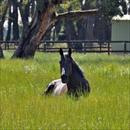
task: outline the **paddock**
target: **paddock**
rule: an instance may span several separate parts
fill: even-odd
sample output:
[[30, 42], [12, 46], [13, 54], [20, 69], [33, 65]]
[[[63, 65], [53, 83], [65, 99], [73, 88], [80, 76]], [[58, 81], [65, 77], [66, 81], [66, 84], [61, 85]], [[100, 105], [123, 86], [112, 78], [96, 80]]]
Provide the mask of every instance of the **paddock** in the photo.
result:
[[42, 92], [44, 91], [47, 84], [51, 81], [55, 79], [60, 76], [59, 64], [59, 60], [60, 56], [56, 53], [51, 53], [37, 52], [33, 60], [21, 60], [15, 59], [11, 60], [10, 57], [13, 52], [8, 50], [4, 51], [5, 59], [0, 61], [0, 107], [2, 112], [1, 115], [0, 128], [5, 129], [45, 129], [78, 129], [76, 128], [85, 129], [112, 129], [120, 129], [129, 130], [129, 123], [130, 119], [129, 115], [130, 101], [129, 95], [130, 89], [129, 85], [130, 69], [130, 64], [129, 55], [117, 55], [97, 54], [93, 54], [73, 53], [72, 56], [82, 69], [86, 78], [88, 79], [91, 86], [91, 93], [86, 97], [80, 97], [80, 99], [76, 100], [66, 95], [58, 97], [51, 96], [47, 97], [41, 96]]

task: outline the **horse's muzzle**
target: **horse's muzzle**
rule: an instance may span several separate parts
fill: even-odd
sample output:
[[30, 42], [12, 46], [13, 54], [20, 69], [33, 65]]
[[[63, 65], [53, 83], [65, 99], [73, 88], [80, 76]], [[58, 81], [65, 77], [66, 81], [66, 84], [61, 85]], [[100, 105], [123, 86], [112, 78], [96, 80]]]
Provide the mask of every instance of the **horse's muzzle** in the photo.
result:
[[66, 75], [62, 75], [61, 77], [62, 83], [67, 83], [67, 76]]

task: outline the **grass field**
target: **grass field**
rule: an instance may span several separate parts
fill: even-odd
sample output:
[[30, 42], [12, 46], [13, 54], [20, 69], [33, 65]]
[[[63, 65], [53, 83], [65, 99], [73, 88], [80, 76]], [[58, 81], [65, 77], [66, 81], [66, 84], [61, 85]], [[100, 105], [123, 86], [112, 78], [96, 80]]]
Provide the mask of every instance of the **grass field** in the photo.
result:
[[37, 53], [34, 60], [9, 60], [10, 53], [6, 51], [6, 59], [0, 61], [0, 130], [130, 130], [130, 65], [130, 56], [116, 56], [112, 55], [110, 56], [103, 54], [73, 54], [74, 58], [83, 70], [86, 77], [90, 83], [92, 91], [88, 97], [82, 97], [78, 100], [75, 100], [67, 96], [55, 97], [52, 96], [48, 97], [41, 96], [41, 94], [45, 88], [48, 83], [53, 80], [59, 78], [60, 75], [59, 70], [59, 54], [51, 54]]

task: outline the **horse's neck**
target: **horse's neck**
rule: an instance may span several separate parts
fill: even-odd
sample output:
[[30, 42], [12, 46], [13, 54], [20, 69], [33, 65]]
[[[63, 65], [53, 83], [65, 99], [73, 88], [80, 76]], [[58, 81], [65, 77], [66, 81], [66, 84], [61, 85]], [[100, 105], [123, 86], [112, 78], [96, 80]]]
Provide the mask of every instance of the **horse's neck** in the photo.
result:
[[72, 70], [72, 76], [80, 80], [82, 78], [83, 80], [84, 76], [81, 70], [78, 65], [74, 62], [73, 61]]
[[77, 65], [78, 64], [73, 64], [72, 71], [72, 73], [69, 79], [69, 85], [76, 87], [77, 86], [82, 85], [82, 84], [84, 81], [84, 77], [81, 70], [80, 69]]

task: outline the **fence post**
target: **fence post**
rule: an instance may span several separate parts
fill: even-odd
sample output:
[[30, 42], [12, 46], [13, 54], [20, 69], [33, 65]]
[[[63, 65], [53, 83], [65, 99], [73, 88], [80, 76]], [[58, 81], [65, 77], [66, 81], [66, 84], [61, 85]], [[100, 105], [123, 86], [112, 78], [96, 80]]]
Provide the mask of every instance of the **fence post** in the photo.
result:
[[4, 45], [5, 45], [5, 51], [6, 49], [6, 41]]
[[124, 43], [124, 54], [125, 54], [127, 50], [127, 45], [125, 41]]
[[85, 54], [86, 54], [86, 50], [85, 43], [81, 42], [83, 43], [79, 43], [82, 44], [82, 49], [84, 53]]
[[108, 42], [108, 55], [110, 55], [110, 42]]
[[100, 41], [99, 46], [100, 44], [100, 54], [102, 50], [102, 45]]
[[45, 41], [43, 45], [44, 45], [43, 48], [44, 53], [46, 50], [46, 43]]
[[7, 48], [9, 51], [10, 44], [9, 46], [10, 42], [8, 42], [7, 44]]

